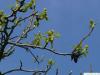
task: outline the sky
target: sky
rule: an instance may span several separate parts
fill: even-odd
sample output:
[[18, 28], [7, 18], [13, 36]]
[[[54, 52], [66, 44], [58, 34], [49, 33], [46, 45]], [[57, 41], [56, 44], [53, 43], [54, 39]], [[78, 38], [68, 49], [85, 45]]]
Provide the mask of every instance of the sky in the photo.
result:
[[[89, 46], [89, 52], [87, 56], [88, 57], [83, 57], [77, 62], [79, 63], [75, 63], [72, 61], [71, 60], [69, 56], [68, 57], [64, 57], [52, 54], [52, 53], [40, 51], [41, 50], [34, 51], [34, 53], [38, 53], [45, 58], [46, 57], [51, 59], [51, 58], [56, 61], [56, 63], [53, 67], [51, 71], [50, 71], [48, 75], [55, 75], [55, 72], [56, 68], [59, 68], [59, 75], [68, 75], [69, 72], [72, 71], [73, 75], [79, 75], [80, 72], [89, 72], [90, 68], [90, 63], [92, 66], [93, 72], [100, 72], [100, 67], [99, 69], [100, 63], [100, 58], [99, 60], [100, 52], [99, 48], [100, 42], [99, 40], [100, 36], [99, 34], [100, 30], [100, 9], [99, 11], [100, 5], [100, 0], [47, 0], [43, 1], [41, 0], [37, 0], [37, 10], [41, 11], [44, 9], [42, 8], [47, 8], [49, 20], [47, 22], [45, 21], [41, 22], [41, 23], [40, 27], [35, 31], [39, 31], [44, 32], [48, 30], [49, 29], [53, 29], [61, 34], [60, 38], [56, 39], [54, 44], [54, 48], [57, 50], [59, 50], [62, 52], [66, 52], [70, 53], [72, 50], [74, 45], [78, 43], [83, 36], [87, 34], [89, 27], [89, 23], [90, 19], [93, 19], [95, 21], [96, 25], [96, 26], [93, 33], [92, 34], [88, 39], [84, 41], [84, 44], [88, 44]], [[23, 59], [23, 63], [24, 63], [26, 68], [34, 68], [38, 67], [42, 66], [42, 65], [38, 65], [38, 66], [36, 64], [32, 64], [32, 61], [27, 61], [27, 59], [31, 60], [31, 57], [27, 56], [27, 54], [22, 54], [21, 52], [21, 48], [17, 48], [16, 54], [13, 55], [8, 58], [10, 59], [4, 60], [4, 61], [0, 63], [0, 70], [7, 71], [7, 69], [12, 68], [13, 68], [14, 65], [16, 68], [19, 64], [19, 60], [18, 62], [17, 60]], [[4, 10], [7, 14], [9, 12], [8, 9], [10, 9], [10, 5], [14, 5], [14, 0], [0, 0], [0, 10]], [[21, 74], [28, 75], [32, 75], [30, 74], [24, 73], [20, 72], [22, 73], [18, 73], [18, 75], [23, 75]], [[11, 73], [13, 74], [8, 74], [11, 75], [17, 75], [17, 73]], [[43, 63], [43, 67], [45, 64]], [[26, 66], [27, 65], [29, 66]]]

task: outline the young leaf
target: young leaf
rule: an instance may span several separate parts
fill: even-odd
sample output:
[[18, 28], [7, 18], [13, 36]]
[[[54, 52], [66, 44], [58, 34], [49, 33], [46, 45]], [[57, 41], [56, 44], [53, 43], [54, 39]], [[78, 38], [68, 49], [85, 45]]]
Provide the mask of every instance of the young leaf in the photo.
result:
[[56, 33], [54, 34], [55, 38], [59, 38], [60, 37], [60, 33]]
[[32, 45], [39, 46], [41, 45], [42, 35], [43, 34], [39, 33], [37, 35], [36, 33], [34, 39], [32, 43], [34, 44]]
[[37, 28], [39, 25], [39, 21], [35, 20], [34, 23], [34, 24]]
[[48, 60], [48, 65], [53, 65], [55, 62], [51, 59]]
[[88, 45], [85, 45], [85, 46], [82, 51], [82, 55], [87, 56], [88, 50]]
[[1, 9], [0, 11], [0, 15], [1, 17], [4, 13]]
[[45, 33], [49, 34], [47, 35], [50, 36], [54, 35], [54, 30], [49, 30]]
[[44, 8], [42, 13], [39, 15], [39, 19], [41, 20], [46, 19], [44, 20], [48, 20], [47, 12], [46, 8]]
[[91, 18], [90, 23], [90, 27], [92, 30], [95, 26], [95, 23]]

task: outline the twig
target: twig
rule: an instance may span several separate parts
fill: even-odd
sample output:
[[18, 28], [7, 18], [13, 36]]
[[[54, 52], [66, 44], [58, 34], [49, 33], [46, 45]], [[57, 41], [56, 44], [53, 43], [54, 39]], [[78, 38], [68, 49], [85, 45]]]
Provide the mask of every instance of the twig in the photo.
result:
[[33, 54], [31, 50], [28, 50], [32, 56], [33, 57], [34, 57], [36, 62], [39, 64], [40, 63], [37, 57]]
[[58, 67], [56, 70], [56, 75], [58, 75]]
[[94, 29], [93, 27], [88, 33], [88, 34], [83, 37], [81, 41], [82, 42], [88, 38], [92, 33]]
[[2, 75], [4, 75], [14, 72], [18, 71], [27, 72], [32, 72], [34, 74], [40, 73], [44, 73], [44, 74], [48, 72], [51, 68], [51, 66], [49, 66], [45, 69], [47, 70], [29, 70], [28, 68], [28, 70], [21, 68], [23, 67], [22, 62], [21, 60], [20, 63], [20, 67], [15, 69], [10, 70], [6, 72], [2, 73]]
[[8, 43], [12, 45], [24, 48], [27, 47], [34, 48], [32, 49], [37, 48], [42, 50], [46, 50], [55, 54], [64, 56], [68, 55], [72, 55], [71, 54], [65, 53], [61, 53], [57, 52], [53, 49], [45, 48], [41, 46], [37, 46], [30, 44], [24, 44], [16, 43], [9, 41]]
[[[20, 40], [22, 40], [23, 35], [24, 36], [29, 32], [35, 28], [36, 27], [32, 27], [32, 24], [31, 24], [27, 26], [25, 30], [21, 35], [16, 41], [17, 44]], [[7, 50], [9, 51], [14, 49], [14, 45], [13, 45]], [[28, 27], [28, 28], [27, 29], [27, 27]]]

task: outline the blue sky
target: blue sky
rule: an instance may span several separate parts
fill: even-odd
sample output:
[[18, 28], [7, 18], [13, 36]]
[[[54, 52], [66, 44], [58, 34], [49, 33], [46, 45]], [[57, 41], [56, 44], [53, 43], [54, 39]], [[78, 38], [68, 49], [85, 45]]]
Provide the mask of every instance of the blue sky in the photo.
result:
[[[90, 64], [92, 64], [93, 71], [96, 72], [100, 72], [100, 67], [99, 69], [100, 63], [100, 58], [99, 60], [100, 52], [99, 48], [100, 42], [99, 40], [100, 36], [99, 34], [100, 30], [100, 9], [99, 11], [100, 5], [100, 0], [47, 0], [43, 1], [41, 0], [37, 0], [37, 9], [40, 11], [42, 11], [43, 8], [47, 8], [48, 12], [49, 21], [47, 22], [45, 22], [43, 21], [40, 26], [37, 30], [43, 32], [48, 30], [49, 29], [54, 29], [61, 34], [61, 36], [60, 38], [55, 40], [55, 49], [59, 50], [63, 52], [65, 51], [70, 53], [74, 45], [78, 43], [81, 38], [86, 34], [87, 34], [89, 26], [89, 20], [92, 19], [96, 22], [96, 26], [94, 31], [91, 37], [88, 38], [84, 43], [89, 45], [89, 52], [87, 57], [85, 59], [84, 57], [80, 59], [78, 63], [76, 65], [72, 60], [71, 62], [69, 55], [68, 57], [64, 57], [52, 54], [52, 53], [49, 54], [48, 52], [37, 52], [35, 53], [40, 53], [42, 57], [46, 56], [46, 57], [54, 59], [56, 62], [56, 63], [52, 70], [50, 71], [48, 75], [55, 75], [55, 70], [54, 68], [59, 68], [60, 72], [59, 71], [59, 75], [67, 75], [71, 69], [73, 73], [73, 75], [79, 75], [80, 72], [89, 72]], [[9, 68], [13, 65], [14, 66], [19, 63], [17, 60], [18, 58], [18, 60], [22, 58], [23, 58], [24, 64], [28, 65], [29, 67], [27, 68], [32, 68], [32, 62], [29, 62], [25, 59], [32, 59], [27, 56], [26, 55], [28, 54], [22, 55], [21, 53], [16, 51], [17, 54], [16, 55], [15, 53], [16, 57], [12, 57], [15, 55], [13, 55], [8, 59], [3, 61], [6, 63], [1, 62], [0, 65], [0, 70], [5, 70]], [[8, 12], [7, 9], [9, 9], [9, 5], [14, 4], [14, 0], [1, 0], [0, 3], [0, 10], [4, 10], [7, 12]], [[33, 66], [38, 67], [42, 66], [40, 65], [38, 66], [34, 65]], [[22, 50], [19, 48], [18, 48], [18, 51]], [[15, 73], [11, 75], [16, 75]], [[9, 63], [7, 65], [6, 61], [7, 62]], [[23, 74], [26, 75], [30, 75], [28, 74]], [[18, 75], [22, 75], [20, 74], [18, 73]], [[45, 55], [43, 54], [45, 53]], [[25, 57], [27, 58], [24, 58]], [[8, 66], [5, 66], [6, 65]]]

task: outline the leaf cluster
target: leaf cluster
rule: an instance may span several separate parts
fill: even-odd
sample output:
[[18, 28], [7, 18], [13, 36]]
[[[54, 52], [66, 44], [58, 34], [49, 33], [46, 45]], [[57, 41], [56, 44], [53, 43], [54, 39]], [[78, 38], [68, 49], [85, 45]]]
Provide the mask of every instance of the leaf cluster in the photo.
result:
[[6, 24], [7, 20], [7, 14], [6, 16], [2, 10], [0, 10], [0, 26], [4, 26]]
[[45, 34], [40, 33], [40, 31], [37, 35], [36, 33], [34, 37], [33, 44], [36, 46], [40, 46], [43, 40], [45, 42], [45, 46], [43, 47], [45, 47], [49, 44], [47, 43], [51, 43], [51, 47], [53, 45], [54, 39], [59, 37], [61, 35], [53, 30], [47, 30], [49, 31], [45, 32]]
[[76, 64], [78, 60], [78, 59], [83, 56], [87, 56], [88, 50], [88, 45], [85, 45], [83, 48], [82, 43], [84, 42], [80, 41], [81, 42], [77, 45], [75, 47], [72, 53], [71, 57], [72, 61], [73, 59]]
[[45, 7], [41, 13], [37, 13], [36, 16], [36, 20], [35, 18], [34, 24], [37, 28], [39, 25], [40, 20], [46, 20], [47, 21], [48, 20], [47, 11]]

